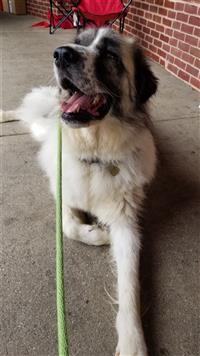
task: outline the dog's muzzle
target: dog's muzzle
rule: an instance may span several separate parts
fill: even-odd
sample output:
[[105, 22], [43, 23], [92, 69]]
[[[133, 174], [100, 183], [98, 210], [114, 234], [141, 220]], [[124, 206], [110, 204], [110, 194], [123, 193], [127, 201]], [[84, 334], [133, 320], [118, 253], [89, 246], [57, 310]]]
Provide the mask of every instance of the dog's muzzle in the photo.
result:
[[75, 68], [80, 67], [82, 62], [88, 59], [84, 59], [83, 56], [84, 51], [78, 50], [69, 46], [64, 46], [56, 49], [54, 53], [55, 65], [56, 66], [59, 79], [59, 83], [62, 88], [63, 89], [68, 91], [70, 95], [67, 100], [64, 100], [61, 104], [62, 118], [65, 123], [73, 127], [82, 127], [87, 126], [92, 122], [103, 119], [110, 109], [112, 100], [110, 96], [101, 92], [92, 94], [88, 94], [83, 88], [81, 91], [80, 87], [82, 80], [84, 75], [84, 80], [87, 80], [86, 73], [83, 73], [80, 68], [79, 75], [79, 79], [80, 80], [76, 79], [76, 84], [73, 78], [73, 72]]

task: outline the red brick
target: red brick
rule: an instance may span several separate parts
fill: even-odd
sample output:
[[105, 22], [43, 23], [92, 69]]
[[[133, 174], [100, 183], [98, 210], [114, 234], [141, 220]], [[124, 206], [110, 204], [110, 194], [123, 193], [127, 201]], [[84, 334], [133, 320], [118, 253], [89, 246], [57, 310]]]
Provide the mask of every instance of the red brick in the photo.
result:
[[190, 81], [191, 85], [198, 89], [200, 89], [200, 81], [198, 79], [191, 77]]
[[152, 19], [153, 15], [151, 13], [145, 12], [144, 16], [146, 17], [144, 18], [151, 19]]
[[174, 9], [174, 2], [169, 0], [165, 0], [164, 5], [165, 7], [169, 8]]
[[158, 7], [156, 6], [150, 6], [150, 11], [153, 12], [157, 13]]
[[171, 51], [170, 50], [170, 46], [164, 43], [163, 42], [163, 47], [162, 45], [163, 50], [165, 50], [167, 52]]
[[173, 33], [173, 30], [168, 28], [167, 29], [166, 27], [165, 32], [166, 35], [171, 37]]
[[150, 29], [147, 27], [143, 26], [143, 32], [147, 34], [150, 34]]
[[161, 40], [167, 43], [169, 42], [169, 37], [164, 35], [165, 34], [161, 34], [160, 37]]
[[148, 48], [149, 44], [144, 40], [141, 40], [141, 43], [144, 48]]
[[200, 58], [200, 49], [193, 47], [191, 47], [190, 50], [190, 52], [194, 57], [199, 58]]
[[132, 20], [133, 16], [132, 13], [128, 12], [130, 13], [128, 13], [126, 18]]
[[193, 33], [194, 27], [192, 26], [190, 26], [186, 24], [182, 24], [181, 28], [181, 32], [182, 31], [188, 34], [192, 34]]
[[136, 14], [137, 12], [137, 8], [133, 7], [131, 9], [132, 14]]
[[183, 52], [181, 57], [182, 57], [183, 60], [190, 64], [193, 64], [194, 62], [194, 57], [187, 53]]
[[170, 63], [167, 64], [167, 69], [172, 72], [172, 73], [177, 74], [178, 70], [178, 68], [172, 64]]
[[153, 20], [158, 23], [161, 23], [162, 19], [161, 16], [157, 15], [153, 15]]
[[163, 6], [164, 2], [164, 0], [157, 0], [155, 1], [156, 5]]
[[133, 19], [132, 14], [128, 14], [126, 18], [126, 23], [127, 25], [128, 21]]
[[181, 26], [181, 23], [176, 21], [174, 21], [172, 25], [172, 28], [180, 30]]
[[188, 52], [190, 47], [189, 45], [184, 42], [180, 41], [179, 40], [178, 47], [178, 48], [185, 52]]
[[185, 4], [185, 12], [187, 13], [194, 14], [192, 15], [197, 14], [197, 6], [192, 5], [188, 4]]
[[188, 82], [189, 82], [189, 80], [190, 76], [188, 74], [181, 70], [179, 70], [178, 73], [178, 77], [179, 77], [184, 80]]
[[179, 58], [180, 58], [181, 54], [181, 51], [173, 47], [171, 47], [171, 53], [175, 56]]
[[154, 29], [156, 25], [155, 24], [154, 22], [148, 21], [147, 26], [153, 29]]
[[178, 40], [174, 38], [170, 38], [169, 40], [169, 44], [173, 46], [177, 46]]
[[189, 17], [187, 14], [183, 13], [177, 13], [176, 19], [179, 21], [183, 22], [187, 22], [188, 21], [188, 17]]
[[198, 42], [198, 39], [193, 36], [187, 35], [186, 34], [185, 41], [185, 42], [194, 46], [197, 46]]
[[139, 22], [139, 18], [140, 19], [138, 16], [134, 15], [133, 17], [133, 21], [138, 22]]
[[139, 30], [143, 29], [142, 28], [142, 24], [141, 26], [139, 23], [136, 23], [135, 27]]
[[178, 31], [174, 31], [174, 37], [178, 39], [183, 40], [185, 39], [185, 35], [182, 33]]
[[144, 16], [144, 11], [142, 10], [137, 10], [137, 14], [142, 17]]
[[184, 70], [185, 70], [186, 66], [186, 63], [182, 62], [180, 59], [176, 58], [175, 59], [174, 64], [178, 66], [180, 68]]
[[174, 57], [169, 54], [167, 54], [166, 59], [167, 60], [171, 63], [173, 64], [175, 59]]
[[186, 70], [187, 72], [196, 77], [198, 77], [199, 72], [200, 71], [192, 66], [188, 65], [187, 64]]
[[155, 45], [150, 44], [149, 47], [149, 49], [155, 53], [157, 53], [157, 49], [158, 51], [157, 47], [153, 46]]
[[199, 69], [200, 69], [200, 59], [196, 58], [195, 61], [194, 66]]
[[160, 58], [159, 61], [160, 65], [165, 66], [165, 60], [162, 58]]
[[147, 24], [147, 20], [143, 18], [140, 18], [139, 20], [141, 24], [146, 25]]
[[143, 31], [141, 32], [139, 32], [138, 30], [137, 35], [139, 39], [144, 39], [145, 37], [145, 35]]
[[198, 37], [200, 37], [200, 28], [195, 28], [194, 31], [194, 35]]
[[128, 25], [129, 24], [133, 29], [136, 25], [136, 23], [134, 21], [129, 21]]
[[134, 4], [135, 7], [140, 8], [141, 6], [141, 2], [139, 1], [135, 1]]
[[143, 5], [141, 5], [144, 10], [149, 10], [149, 5], [144, 3], [141, 4]]
[[149, 55], [154, 61], [159, 62], [159, 56], [157, 55], [153, 52], [154, 53], [150, 52], [147, 52], [148, 55], [149, 53]]
[[162, 21], [164, 25], [171, 27], [172, 21], [168, 19], [164, 18], [163, 17], [163, 21]]
[[157, 31], [151, 30], [151, 35], [154, 37], [159, 38], [159, 33]]
[[184, 4], [183, 3], [177, 2], [175, 5], [175, 10], [183, 11], [184, 7]]
[[156, 30], [160, 32], [164, 32], [164, 26], [162, 26], [158, 24], [156, 24]]
[[158, 8], [158, 13], [165, 16], [167, 15], [167, 10], [163, 8]]
[[189, 20], [189, 24], [193, 24], [192, 25], [200, 27], [200, 18], [194, 16], [190, 16]]
[[131, 27], [128, 25], [126, 25], [126, 30], [130, 33], [131, 33], [132, 27]]
[[168, 13], [168, 17], [171, 18], [175, 18], [176, 16], [176, 12], [169, 10]]
[[131, 33], [135, 35], [137, 35], [137, 33], [138, 33], [136, 29], [132, 29], [131, 27]]
[[165, 52], [160, 49], [157, 50], [158, 55], [159, 55], [164, 58], [166, 57], [166, 52]]
[[162, 42], [160, 40], [154, 39], [154, 43], [156, 46], [161, 48], [162, 46]]
[[150, 43], [154, 42], [153, 41], [153, 38], [151, 36], [147, 35], [146, 34], [145, 39], [146, 41]]

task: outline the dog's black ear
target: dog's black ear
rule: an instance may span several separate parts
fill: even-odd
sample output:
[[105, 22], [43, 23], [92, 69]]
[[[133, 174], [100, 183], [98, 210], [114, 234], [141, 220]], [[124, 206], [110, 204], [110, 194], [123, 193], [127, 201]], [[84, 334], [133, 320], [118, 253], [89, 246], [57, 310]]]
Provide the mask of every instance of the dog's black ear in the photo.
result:
[[158, 80], [154, 75], [151, 69], [149, 64], [145, 58], [144, 54], [141, 48], [140, 47], [136, 47], [135, 49], [134, 47], [134, 63], [135, 71], [134, 76], [136, 92], [136, 103], [138, 106], [147, 102], [150, 97], [154, 94], [156, 93]]

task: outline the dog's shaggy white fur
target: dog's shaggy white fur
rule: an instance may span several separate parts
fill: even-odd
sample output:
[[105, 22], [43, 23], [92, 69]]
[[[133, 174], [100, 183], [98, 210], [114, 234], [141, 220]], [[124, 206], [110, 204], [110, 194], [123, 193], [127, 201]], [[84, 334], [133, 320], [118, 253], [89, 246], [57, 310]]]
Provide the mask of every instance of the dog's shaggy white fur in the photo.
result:
[[[155, 174], [156, 162], [156, 152], [153, 137], [146, 125], [132, 125], [122, 120], [118, 120], [110, 111], [105, 119], [87, 127], [75, 129], [63, 124], [62, 128], [63, 142], [63, 229], [67, 237], [91, 245], [111, 244], [112, 252], [117, 269], [119, 310], [116, 324], [118, 335], [118, 342], [116, 355], [125, 356], [147, 356], [147, 352], [140, 319], [139, 284], [138, 272], [139, 264], [140, 236], [137, 219], [144, 196], [144, 186], [150, 183]], [[17, 117], [28, 124], [35, 139], [41, 142], [41, 149], [39, 155], [40, 165], [49, 177], [51, 190], [55, 197], [56, 186], [57, 122], [60, 110], [60, 93], [57, 87], [42, 87], [34, 90], [25, 97], [21, 106], [17, 111]], [[97, 223], [92, 225], [83, 222], [80, 212], [87, 212], [98, 218]], [[93, 158], [98, 156], [98, 162], [92, 162]]]

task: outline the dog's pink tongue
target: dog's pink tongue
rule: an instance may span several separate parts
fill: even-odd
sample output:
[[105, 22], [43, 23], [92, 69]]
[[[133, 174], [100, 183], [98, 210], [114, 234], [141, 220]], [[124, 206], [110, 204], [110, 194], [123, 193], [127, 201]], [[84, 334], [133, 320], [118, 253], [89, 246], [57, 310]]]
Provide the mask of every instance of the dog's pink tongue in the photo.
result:
[[79, 111], [80, 108], [84, 109], [88, 109], [90, 107], [91, 103], [91, 97], [85, 95], [79, 92], [77, 92], [72, 95], [72, 96], [67, 102], [63, 102], [62, 104], [62, 108], [63, 112], [71, 113], [74, 112]]

